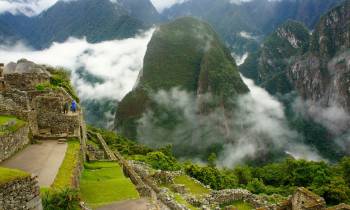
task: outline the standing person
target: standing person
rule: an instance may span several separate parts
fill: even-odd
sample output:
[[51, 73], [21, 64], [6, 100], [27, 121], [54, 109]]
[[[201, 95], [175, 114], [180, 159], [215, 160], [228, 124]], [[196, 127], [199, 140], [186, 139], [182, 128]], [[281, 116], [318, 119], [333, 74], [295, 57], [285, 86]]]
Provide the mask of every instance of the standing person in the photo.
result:
[[75, 100], [73, 100], [71, 106], [72, 113], [73, 111], [75, 113], [77, 110], [77, 105]]
[[63, 109], [64, 113], [64, 114], [68, 114], [69, 109], [69, 105], [68, 102], [65, 102]]

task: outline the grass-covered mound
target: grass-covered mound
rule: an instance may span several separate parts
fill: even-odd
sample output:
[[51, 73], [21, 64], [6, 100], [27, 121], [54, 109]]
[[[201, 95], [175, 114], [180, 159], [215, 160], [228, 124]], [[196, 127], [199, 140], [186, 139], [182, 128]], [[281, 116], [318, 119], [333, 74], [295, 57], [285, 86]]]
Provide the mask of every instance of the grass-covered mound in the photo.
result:
[[25, 122], [16, 118], [17, 117], [9, 116], [0, 116], [0, 136], [17, 131], [17, 130], [25, 125]]
[[19, 179], [23, 178], [28, 177], [31, 175], [27, 173], [16, 169], [12, 169], [4, 168], [0, 167], [0, 185], [2, 185], [9, 182]]
[[[237, 96], [249, 92], [248, 88], [243, 82], [240, 76], [236, 65], [229, 51], [221, 41], [213, 29], [206, 23], [190, 17], [184, 17], [160, 26], [154, 33], [149, 45], [144, 59], [144, 63], [139, 82], [136, 88], [128, 94], [118, 105], [116, 116], [116, 126], [120, 133], [131, 139], [138, 139], [137, 129], [140, 124], [140, 119], [147, 113], [152, 112], [157, 122], [154, 129], [163, 128], [168, 132], [172, 132], [176, 126], [182, 123], [182, 121], [177, 114], [176, 110], [166, 110], [171, 106], [161, 104], [155, 97], [161, 91], [165, 91], [165, 95], [172, 95], [168, 93], [176, 89], [185, 92], [189, 97], [200, 100], [203, 95], [211, 95], [210, 103], [205, 100], [197, 106], [202, 108], [197, 113], [207, 113], [218, 108], [228, 109], [228, 103]], [[185, 100], [184, 97], [178, 96], [176, 101]], [[165, 99], [164, 104], [168, 103]], [[191, 140], [188, 136], [187, 141]], [[185, 110], [182, 106], [180, 109]]]
[[82, 199], [87, 202], [90, 206], [95, 207], [108, 204], [114, 202], [139, 198], [139, 195], [135, 187], [130, 180], [124, 176], [122, 169], [117, 163], [113, 162], [95, 162], [91, 163], [85, 163], [85, 168], [82, 175], [80, 185], [80, 190]]

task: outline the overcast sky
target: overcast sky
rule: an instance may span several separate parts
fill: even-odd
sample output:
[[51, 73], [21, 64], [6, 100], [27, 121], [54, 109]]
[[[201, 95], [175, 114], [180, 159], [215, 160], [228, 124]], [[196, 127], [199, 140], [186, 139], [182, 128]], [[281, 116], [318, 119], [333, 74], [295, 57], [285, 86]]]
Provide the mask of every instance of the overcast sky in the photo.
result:
[[[29, 16], [32, 16], [38, 14], [44, 10], [45, 10], [57, 2], [59, 0], [0, 0], [0, 13], [8, 11], [12, 13], [16, 13], [21, 12]], [[151, 0], [151, 1], [157, 9], [160, 13], [161, 12], [165, 9], [170, 7], [175, 4], [180, 3], [187, 1], [188, 0]]]
[[[59, 0], [0, 0], [0, 13], [7, 11], [9, 11], [12, 13], [16, 13], [20, 12], [30, 16], [36, 15], [45, 10], [57, 2]], [[159, 12], [161, 12], [165, 9], [169, 8], [174, 5], [188, 1], [189, 0], [150, 0], [154, 5]], [[251, 0], [229, 0], [233, 3], [239, 3], [249, 1]], [[69, 0], [61, 0], [64, 1], [71, 1]]]

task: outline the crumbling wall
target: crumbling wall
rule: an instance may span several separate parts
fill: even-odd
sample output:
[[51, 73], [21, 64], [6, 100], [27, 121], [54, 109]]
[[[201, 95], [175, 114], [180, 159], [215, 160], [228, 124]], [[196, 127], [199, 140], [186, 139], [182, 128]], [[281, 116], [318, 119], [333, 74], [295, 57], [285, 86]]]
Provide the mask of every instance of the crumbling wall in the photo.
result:
[[263, 207], [268, 205], [268, 202], [261, 197], [257, 195], [253, 194], [249, 191], [244, 189], [224, 189], [226, 190], [214, 191], [213, 191], [207, 199], [210, 203], [218, 204], [220, 205], [224, 204], [228, 204], [234, 201], [243, 201], [250, 204], [255, 208], [258, 208]]
[[319, 210], [326, 209], [326, 203], [324, 199], [323, 198], [308, 190], [305, 188], [301, 187], [297, 189], [297, 190], [293, 195], [291, 199], [292, 209], [293, 210]]
[[42, 205], [40, 195], [40, 189], [38, 183], [37, 178], [28, 176], [23, 178], [17, 179], [4, 184], [0, 185], [0, 209], [9, 210], [21, 209], [22, 210], [42, 210]]
[[28, 125], [26, 125], [14, 132], [6, 135], [0, 136], [0, 162], [10, 157], [18, 151], [25, 147], [26, 145], [30, 143], [29, 134], [29, 129]]
[[6, 74], [4, 75], [4, 79], [6, 83], [6, 88], [17, 89], [26, 91], [27, 90], [35, 90], [38, 84], [46, 83], [50, 83], [50, 78], [48, 74], [46, 73], [14, 73], [10, 74]]

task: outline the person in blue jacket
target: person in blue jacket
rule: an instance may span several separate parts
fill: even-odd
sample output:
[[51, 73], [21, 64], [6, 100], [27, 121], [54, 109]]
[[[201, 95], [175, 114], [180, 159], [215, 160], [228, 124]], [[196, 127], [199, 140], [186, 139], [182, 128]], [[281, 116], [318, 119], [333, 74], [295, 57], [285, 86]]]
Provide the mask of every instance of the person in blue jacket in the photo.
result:
[[77, 110], [77, 105], [75, 100], [73, 100], [71, 104], [71, 111], [75, 113]]

